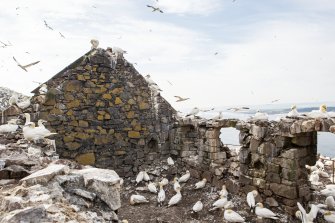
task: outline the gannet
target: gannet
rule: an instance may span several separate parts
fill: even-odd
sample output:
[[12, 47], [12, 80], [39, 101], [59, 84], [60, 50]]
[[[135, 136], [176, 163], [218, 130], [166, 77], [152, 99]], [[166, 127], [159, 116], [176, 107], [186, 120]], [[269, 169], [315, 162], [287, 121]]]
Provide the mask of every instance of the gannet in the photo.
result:
[[192, 208], [193, 212], [195, 213], [200, 212], [203, 208], [203, 202], [202, 204], [201, 200], [200, 200], [196, 202]]
[[140, 195], [131, 195], [130, 200], [130, 204], [133, 205], [143, 203], [149, 203], [149, 202], [144, 196]]
[[143, 171], [143, 180], [146, 181], [150, 181], [150, 178], [146, 171]]
[[144, 172], [142, 171], [140, 171], [137, 176], [136, 179], [136, 185], [142, 181], [143, 181], [144, 176]]
[[319, 169], [315, 166], [313, 166], [305, 165], [306, 169], [309, 169], [311, 172], [316, 171]]
[[314, 171], [319, 174], [318, 175], [324, 178], [329, 178], [330, 177], [328, 173], [324, 171], [320, 170]]
[[191, 112], [186, 115], [186, 117], [190, 116], [194, 116], [198, 114], [200, 111], [200, 109], [196, 107], [194, 107], [191, 111]]
[[0, 125], [0, 133], [5, 133], [14, 132], [18, 129], [18, 125], [16, 123], [16, 118], [15, 120], [11, 119], [13, 120], [9, 120], [7, 123], [7, 124]]
[[327, 188], [322, 190], [319, 192], [323, 195], [328, 197], [329, 196], [335, 196], [335, 190], [333, 189], [332, 189]]
[[190, 176], [190, 173], [188, 169], [186, 172], [186, 174], [185, 174], [179, 178], [178, 182], [181, 183], [185, 183], [189, 180]]
[[219, 208], [224, 208], [228, 201], [226, 197], [221, 197], [221, 198], [214, 202], [212, 206], [214, 207], [209, 210], [210, 211], [211, 211], [215, 210]]
[[322, 159], [318, 159], [320, 160], [317, 160], [315, 166], [319, 167], [319, 169], [323, 170], [324, 168], [324, 162], [323, 164]]
[[326, 190], [327, 189], [335, 190], [335, 184], [327, 184], [326, 186]]
[[312, 118], [328, 118], [327, 110], [327, 106], [324, 104], [322, 104], [319, 109], [320, 110], [313, 110], [305, 115], [307, 115], [307, 117]]
[[160, 182], [160, 185], [161, 183], [163, 187], [164, 186], [168, 185], [169, 182], [167, 178], [163, 178]]
[[267, 113], [263, 113], [258, 110], [252, 118], [254, 120], [260, 120], [264, 121], [268, 120], [268, 115]]
[[324, 218], [327, 222], [334, 223], [335, 223], [335, 216], [332, 212], [328, 211], [327, 211], [323, 213], [324, 217]]
[[29, 122], [31, 123], [29, 123], [23, 127], [23, 134], [25, 139], [29, 141], [35, 141], [41, 139], [43, 139], [48, 136], [58, 134], [56, 133], [52, 133], [48, 130], [44, 128], [35, 127], [35, 123]]
[[227, 197], [228, 196], [228, 192], [225, 185], [222, 185], [222, 188], [220, 192], [219, 193], [220, 197]]
[[146, 82], [150, 85], [149, 86], [153, 85], [157, 85], [151, 78], [151, 74], [150, 76], [149, 74], [145, 76], [145, 78]]
[[181, 187], [178, 181], [178, 179], [176, 176], [173, 181], [174, 181], [174, 190], [177, 191], [177, 189], [181, 189]]
[[47, 93], [48, 89], [46, 84], [42, 84], [40, 88], [39, 89], [39, 94], [41, 95], [45, 95]]
[[298, 201], [297, 204], [297, 205], [302, 214], [303, 222], [304, 222], [308, 223], [313, 222], [317, 215], [318, 211], [319, 210], [317, 206], [313, 204], [311, 205], [311, 209], [309, 213], [307, 214], [305, 209], [303, 207]]
[[157, 193], [157, 189], [155, 183], [151, 182], [150, 182], [147, 187], [148, 187], [148, 190], [153, 193]]
[[25, 100], [21, 101], [22, 102], [17, 102], [16, 105], [21, 109], [25, 109], [29, 107], [31, 103], [30, 100], [30, 98], [28, 97], [26, 97]]
[[304, 223], [303, 216], [301, 212], [301, 211], [298, 210], [298, 212], [297, 210], [295, 214], [296, 218], [297, 218], [303, 222], [301, 223]]
[[335, 201], [333, 196], [328, 196], [325, 201], [325, 203], [327, 206], [329, 210], [334, 210], [335, 206]]
[[180, 188], [177, 189], [177, 194], [175, 195], [170, 199], [168, 203], [168, 207], [178, 204], [181, 200], [182, 198], [182, 196], [180, 192]]
[[16, 60], [14, 56], [13, 55], [13, 59], [17, 64], [20, 68], [27, 72], [29, 71], [25, 68], [27, 68], [34, 65], [38, 64], [40, 61], [37, 61], [26, 65], [22, 65]]
[[223, 119], [223, 115], [221, 114], [224, 112], [220, 111], [219, 110], [219, 114], [210, 119], [213, 120], [219, 120]]
[[168, 157], [167, 161], [168, 165], [173, 166], [174, 164], [174, 162], [172, 158], [170, 157]]
[[253, 212], [253, 208], [254, 210], [256, 204], [255, 203], [255, 198], [258, 194], [258, 191], [256, 190], [254, 190], [250, 192], [247, 195], [247, 201], [248, 205], [250, 208], [251, 212]]
[[231, 210], [232, 209], [226, 209], [224, 212], [224, 219], [229, 222], [245, 222], [245, 219], [237, 213], [236, 212]]
[[204, 179], [200, 181], [195, 184], [195, 189], [200, 189], [205, 187], [207, 180], [206, 178], [202, 178]]
[[163, 184], [160, 182], [159, 184], [160, 188], [157, 198], [157, 199], [159, 206], [162, 206], [163, 201], [164, 203], [165, 197], [166, 197], [165, 192], [163, 188]]
[[23, 114], [25, 118], [25, 125], [30, 124], [28, 123], [32, 123], [31, 120], [30, 114], [29, 113], [25, 113]]
[[291, 111], [287, 114], [287, 117], [298, 117], [300, 115], [298, 111], [297, 112], [297, 107], [298, 106], [294, 105], [291, 107]]
[[97, 49], [99, 44], [99, 41], [95, 39], [92, 39], [90, 42], [92, 46], [91, 47], [91, 51], [93, 49]]
[[318, 184], [319, 182], [319, 175], [317, 171], [313, 171], [310, 175], [309, 180], [312, 184]]
[[255, 207], [255, 213], [258, 217], [263, 218], [279, 219], [278, 218], [278, 216], [270, 210], [266, 208], [265, 209], [262, 203], [257, 203]]
[[18, 95], [17, 94], [13, 94], [9, 99], [8, 103], [9, 103], [10, 106], [15, 105], [16, 105], [16, 104], [18, 100]]
[[173, 97], [177, 98], [176, 102], [180, 102], [185, 101], [191, 99], [189, 98], [184, 98], [180, 96], [175, 96]]

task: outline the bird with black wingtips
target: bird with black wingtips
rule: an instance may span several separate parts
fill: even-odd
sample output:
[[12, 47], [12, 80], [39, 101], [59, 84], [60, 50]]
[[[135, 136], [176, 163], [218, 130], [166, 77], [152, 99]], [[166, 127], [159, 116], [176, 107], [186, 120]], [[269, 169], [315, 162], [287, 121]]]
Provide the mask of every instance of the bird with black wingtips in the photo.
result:
[[160, 8], [149, 5], [145, 5], [148, 7], [153, 9], [152, 12], [158, 11], [157, 12], [163, 13], [163, 12]]
[[41, 61], [37, 61], [26, 65], [22, 65], [18, 62], [14, 56], [13, 57], [14, 60], [20, 68], [27, 72], [28, 72], [27, 68], [37, 64]]

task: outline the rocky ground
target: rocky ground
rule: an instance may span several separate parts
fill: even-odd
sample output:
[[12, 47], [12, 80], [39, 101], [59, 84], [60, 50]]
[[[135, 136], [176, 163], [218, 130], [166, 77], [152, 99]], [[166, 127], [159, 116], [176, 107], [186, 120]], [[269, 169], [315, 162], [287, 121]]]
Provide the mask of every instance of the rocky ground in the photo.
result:
[[26, 96], [22, 94], [9, 89], [8, 88], [0, 87], [0, 110], [2, 110], [8, 107], [9, 107], [9, 106], [8, 102], [10, 97], [14, 94], [17, 94], [19, 99], [22, 99]]

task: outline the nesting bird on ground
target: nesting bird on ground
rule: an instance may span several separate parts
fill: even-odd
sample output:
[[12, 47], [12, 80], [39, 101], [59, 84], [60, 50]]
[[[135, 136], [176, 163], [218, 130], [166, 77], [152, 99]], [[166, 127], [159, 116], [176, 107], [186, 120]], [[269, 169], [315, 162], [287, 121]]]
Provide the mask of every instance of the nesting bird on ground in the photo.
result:
[[220, 197], [227, 197], [228, 196], [228, 192], [225, 185], [222, 185], [222, 188], [220, 192], [219, 193]]
[[313, 171], [310, 175], [309, 177], [309, 181], [313, 184], [318, 185], [320, 183], [319, 180], [319, 175], [317, 171]]
[[248, 205], [250, 208], [251, 212], [253, 212], [253, 208], [254, 210], [256, 204], [255, 201], [256, 196], [258, 195], [258, 191], [256, 190], [254, 190], [250, 192], [247, 195], [247, 201]]
[[258, 110], [252, 118], [252, 120], [259, 120], [264, 121], [268, 120], [268, 114], [266, 113], [260, 112], [260, 110]]
[[219, 111], [219, 114], [215, 116], [212, 118], [210, 119], [213, 120], [219, 120], [223, 119], [222, 111]]
[[328, 209], [330, 210], [334, 210], [335, 206], [335, 201], [333, 196], [328, 196], [325, 201], [325, 205], [326, 204]]
[[330, 223], [335, 223], [335, 216], [332, 212], [328, 211], [327, 211], [323, 213], [324, 217], [325, 220]]
[[240, 215], [236, 212], [231, 210], [232, 209], [226, 209], [224, 212], [224, 219], [229, 222], [245, 222], [245, 219]]
[[287, 117], [292, 117], [290, 118], [298, 117], [300, 115], [298, 111], [297, 112], [297, 107], [298, 106], [294, 105], [291, 107], [291, 111], [287, 114]]
[[206, 178], [202, 178], [204, 179], [200, 181], [195, 184], [195, 189], [200, 189], [205, 187], [207, 180]]
[[167, 160], [168, 165], [173, 166], [174, 164], [174, 162], [172, 158], [170, 157], [168, 157]]
[[305, 115], [307, 115], [307, 117], [312, 118], [328, 118], [327, 110], [327, 106], [324, 104], [322, 104], [319, 109], [320, 110], [313, 110]]
[[297, 204], [297, 205], [302, 214], [302, 216], [303, 222], [310, 223], [308, 222], [313, 222], [314, 220], [317, 216], [318, 210], [319, 210], [317, 206], [313, 204], [312, 204], [310, 212], [307, 214], [306, 210], [303, 207], [298, 201]]
[[151, 182], [150, 182], [147, 187], [148, 187], [148, 190], [152, 193], [157, 193], [157, 189], [155, 183]]
[[186, 115], [186, 117], [190, 116], [194, 116], [198, 114], [200, 111], [200, 109], [196, 107], [194, 107], [191, 111], [191, 112]]
[[185, 174], [179, 178], [178, 182], [181, 183], [185, 183], [189, 180], [190, 176], [190, 173], [188, 169], [186, 172], [186, 174]]
[[315, 172], [317, 172], [319, 176], [325, 178], [329, 178], [330, 177], [328, 173], [322, 170], [318, 170]]
[[16, 104], [18, 100], [18, 95], [17, 94], [13, 94], [9, 99], [9, 101], [8, 101], [10, 106], [15, 105], [16, 105]]
[[140, 195], [131, 195], [130, 200], [130, 204], [133, 205], [143, 203], [149, 203], [149, 202], [144, 196]]
[[40, 139], [44, 139], [46, 137], [57, 134], [58, 133], [52, 133], [48, 130], [44, 128], [35, 127], [35, 123], [29, 122], [31, 123], [29, 123], [23, 127], [23, 134], [25, 139], [29, 141], [35, 141]]
[[5, 133], [14, 132], [18, 129], [18, 125], [16, 123], [16, 118], [15, 120], [11, 119], [13, 120], [9, 120], [7, 123], [7, 124], [0, 125], [0, 133]]
[[255, 213], [258, 217], [263, 218], [279, 219], [278, 218], [278, 216], [270, 210], [266, 208], [265, 209], [262, 203], [257, 203], [255, 207]]
[[92, 39], [90, 42], [92, 46], [91, 47], [91, 51], [93, 49], [97, 49], [99, 44], [99, 41], [95, 39]]
[[163, 184], [160, 182], [159, 184], [160, 188], [157, 198], [157, 199], [159, 206], [162, 206], [162, 204], [165, 200], [166, 197], [165, 192], [163, 188]]
[[214, 202], [212, 206], [214, 206], [208, 211], [213, 211], [220, 208], [224, 208], [225, 206], [228, 202], [227, 198], [225, 197], [221, 197], [221, 198]]
[[173, 97], [177, 98], [176, 102], [180, 102], [185, 101], [191, 99], [189, 98], [184, 98], [180, 96], [175, 96]]
[[176, 176], [173, 181], [174, 181], [174, 185], [172, 186], [174, 186], [174, 190], [177, 191], [179, 189], [181, 189], [181, 187], [178, 181], [178, 179]]
[[164, 186], [168, 185], [169, 182], [167, 178], [163, 178], [160, 182], [160, 185], [161, 183], [163, 187]]
[[335, 196], [335, 189], [327, 188], [327, 184], [326, 187], [326, 189], [321, 190], [320, 193], [321, 194], [328, 197], [329, 196]]
[[203, 202], [202, 204], [201, 200], [200, 200], [196, 202], [192, 208], [192, 211], [195, 213], [200, 212], [203, 208]]
[[146, 171], [143, 171], [143, 180], [146, 181], [150, 181], [150, 178]]
[[180, 188], [178, 188], [176, 192], [177, 192], [176, 195], [175, 195], [170, 199], [168, 203], [168, 207], [178, 204], [181, 200], [182, 198], [182, 196], [180, 192]]
[[142, 171], [140, 171], [137, 176], [136, 179], [136, 185], [140, 183], [142, 181], [143, 181], [144, 176], [144, 172]]
[[23, 101], [19, 102], [16, 102], [16, 105], [21, 109], [25, 109], [29, 107], [31, 103], [30, 100], [30, 98], [29, 97], [25, 97]]

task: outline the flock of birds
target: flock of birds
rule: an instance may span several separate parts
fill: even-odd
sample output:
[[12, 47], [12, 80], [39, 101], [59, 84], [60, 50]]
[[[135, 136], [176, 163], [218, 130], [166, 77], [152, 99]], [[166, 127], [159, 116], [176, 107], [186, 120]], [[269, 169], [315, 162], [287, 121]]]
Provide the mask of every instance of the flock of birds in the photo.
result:
[[[224, 184], [218, 194], [219, 198], [211, 206], [210, 211], [220, 210], [224, 210], [223, 217], [227, 222], [245, 222], [245, 218], [238, 213], [231, 209], [235, 207], [232, 201], [228, 199], [228, 192]], [[148, 182], [147, 186], [147, 190], [152, 193], [157, 194], [157, 206], [163, 206], [166, 199], [166, 194], [164, 188], [170, 184], [167, 178], [162, 178], [160, 182], [156, 183], [151, 181], [150, 177], [146, 171], [140, 171], [137, 176], [135, 181], [137, 185], [144, 181]], [[255, 214], [259, 218], [264, 218], [279, 219], [278, 215], [273, 212], [269, 209], [265, 208], [262, 203], [256, 203], [255, 199], [258, 194], [257, 190], [252, 190], [254, 191], [249, 192], [246, 197], [247, 203], [250, 208], [250, 212]], [[175, 177], [172, 182], [175, 193], [169, 200], [167, 203], [167, 207], [176, 206], [182, 201], [183, 197], [181, 191], [185, 186], [191, 177], [190, 173], [187, 169], [186, 173], [179, 178]], [[149, 203], [149, 200], [145, 196], [138, 194], [134, 194], [130, 196], [130, 204], [135, 205], [145, 203]], [[192, 206], [191, 213], [198, 213], [203, 210], [204, 206], [201, 200], [199, 200]], [[200, 181], [194, 184], [193, 189], [198, 190], [205, 188], [207, 181], [206, 177]], [[168, 166], [174, 166], [174, 161], [170, 156], [167, 160]], [[157, 184], [160, 187], [157, 190]]]

